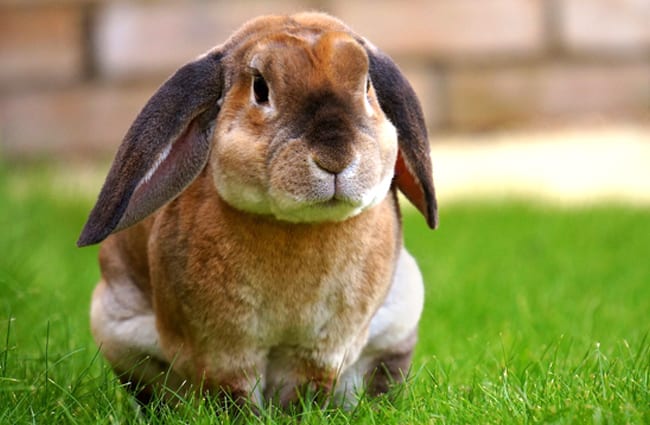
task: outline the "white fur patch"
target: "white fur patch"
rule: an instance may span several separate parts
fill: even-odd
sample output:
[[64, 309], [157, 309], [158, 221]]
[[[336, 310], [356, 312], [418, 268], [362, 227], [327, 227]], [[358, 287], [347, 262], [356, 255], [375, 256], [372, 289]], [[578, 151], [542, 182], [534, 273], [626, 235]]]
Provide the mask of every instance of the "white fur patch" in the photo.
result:
[[373, 350], [385, 350], [404, 341], [416, 327], [422, 312], [424, 299], [424, 290], [422, 276], [415, 260], [403, 247], [396, 268], [392, 286], [386, 299], [371, 321], [369, 340], [367, 348]]
[[273, 214], [277, 219], [296, 223], [335, 221], [342, 221], [357, 215], [365, 209], [358, 207], [351, 207], [349, 204], [342, 202], [320, 204], [304, 205], [302, 207], [289, 210], [278, 208], [273, 210]]
[[118, 356], [122, 353], [139, 353], [160, 359], [164, 359], [159, 343], [159, 335], [156, 328], [154, 314], [145, 299], [141, 291], [130, 283], [113, 283], [110, 287], [101, 281], [92, 299], [91, 310], [91, 321], [96, 342], [100, 345], [109, 358], [113, 357], [111, 353]]
[[375, 112], [374, 109], [370, 103], [368, 96], [367, 94], [365, 97], [364, 95], [364, 103], [365, 111], [367, 116], [370, 117], [374, 116]]
[[256, 214], [268, 215], [272, 214], [272, 210], [267, 193], [265, 188], [247, 184], [242, 182], [229, 181], [218, 172], [214, 172], [214, 180], [217, 191], [223, 200], [233, 207], [240, 210]]
[[172, 147], [172, 143], [168, 143], [166, 147], [158, 154], [151, 168], [147, 172], [143, 178], [137, 183], [136, 189], [150, 180], [160, 166], [169, 155], [171, 151]]

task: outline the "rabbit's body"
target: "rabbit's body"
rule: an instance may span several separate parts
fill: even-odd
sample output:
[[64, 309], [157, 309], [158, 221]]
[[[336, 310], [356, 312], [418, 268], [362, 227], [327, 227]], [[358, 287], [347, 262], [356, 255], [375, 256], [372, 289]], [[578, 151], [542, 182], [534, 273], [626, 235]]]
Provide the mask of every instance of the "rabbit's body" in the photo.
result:
[[422, 279], [416, 264], [403, 247], [396, 191], [398, 187], [419, 207], [432, 227], [437, 221], [426, 134], [416, 97], [393, 63], [337, 21], [320, 13], [293, 16], [261, 18], [244, 27], [230, 41], [178, 71], [152, 98], [129, 131], [79, 242], [81, 246], [95, 242], [122, 228], [103, 243], [100, 253], [102, 279], [94, 294], [91, 314], [93, 333], [107, 359], [125, 382], [133, 383], [142, 400], [162, 384], [176, 391], [190, 385], [216, 392], [225, 391], [237, 398], [278, 399], [282, 405], [294, 401], [305, 387], [328, 393], [333, 390], [346, 395], [366, 384], [372, 394], [386, 391], [390, 382], [401, 380], [408, 369], [423, 301]]
[[[104, 353], [120, 373], [129, 373], [146, 383], [156, 373], [173, 369], [179, 375], [166, 383], [178, 385], [181, 376], [192, 384], [228, 388], [237, 395], [251, 395], [254, 389], [263, 390], [266, 396], [280, 395], [283, 402], [290, 401], [294, 385], [310, 381], [329, 389], [336, 377], [346, 383], [348, 390], [360, 386], [365, 374], [373, 371], [375, 364], [385, 358], [399, 356], [408, 364], [422, 302], [422, 284], [418, 269], [401, 246], [400, 224], [393, 213], [396, 200], [390, 195], [379, 205], [342, 223], [292, 224], [237, 211], [217, 197], [206, 170], [183, 194], [146, 220], [108, 238], [102, 247], [100, 259], [104, 279], [94, 294], [92, 314], [93, 331]], [[144, 376], [133, 366], [148, 356], [156, 360], [157, 366], [148, 365]], [[400, 379], [377, 376], [376, 386], [387, 385], [386, 379]], [[386, 297], [392, 285], [399, 297]], [[350, 367], [365, 349], [364, 355], [356, 367]], [[367, 235], [361, 241], [354, 236], [361, 232]], [[194, 208], [197, 198], [201, 199], [200, 209]]]

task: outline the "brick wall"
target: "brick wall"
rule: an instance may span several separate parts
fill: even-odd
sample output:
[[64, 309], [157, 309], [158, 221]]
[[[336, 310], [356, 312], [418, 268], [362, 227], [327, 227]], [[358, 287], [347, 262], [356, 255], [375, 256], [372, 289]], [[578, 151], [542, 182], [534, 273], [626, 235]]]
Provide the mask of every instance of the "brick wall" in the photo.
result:
[[323, 9], [337, 16], [393, 56], [411, 80], [422, 101], [431, 131], [472, 131], [573, 122], [577, 120], [649, 120], [650, 114], [650, 0], [409, 0], [360, 0], [200, 1], [1, 0], [0, 5], [0, 154], [8, 157], [74, 154], [81, 156], [112, 153], [141, 106], [169, 73], [185, 62], [223, 40], [246, 19], [265, 13], [282, 13], [308, 9]]

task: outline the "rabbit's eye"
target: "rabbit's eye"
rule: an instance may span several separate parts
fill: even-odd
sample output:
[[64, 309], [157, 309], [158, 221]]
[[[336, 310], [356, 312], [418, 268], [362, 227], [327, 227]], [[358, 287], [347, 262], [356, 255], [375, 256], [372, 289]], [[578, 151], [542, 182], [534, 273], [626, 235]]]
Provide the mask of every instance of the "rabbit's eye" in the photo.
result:
[[267, 83], [261, 75], [255, 75], [253, 78], [253, 89], [255, 100], [257, 104], [263, 104], [268, 103], [269, 99], [269, 89]]
[[370, 91], [371, 83], [370, 78], [367, 78], [366, 83], [366, 92], [368, 93]]

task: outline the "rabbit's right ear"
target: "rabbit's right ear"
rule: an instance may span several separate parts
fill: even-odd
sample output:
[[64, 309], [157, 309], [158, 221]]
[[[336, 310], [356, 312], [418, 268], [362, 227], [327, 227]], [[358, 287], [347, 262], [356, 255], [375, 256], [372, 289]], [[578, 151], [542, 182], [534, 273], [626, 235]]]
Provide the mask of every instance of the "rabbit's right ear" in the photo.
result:
[[221, 52], [212, 52], [182, 67], [160, 87], [141, 111], [128, 131], [119, 149], [94, 207], [91, 212], [76, 245], [85, 246], [100, 242], [111, 233], [135, 224], [175, 197], [194, 180], [204, 167], [209, 155], [214, 124], [219, 108], [219, 102], [223, 88]]
[[362, 39], [361, 43], [365, 45], [369, 58], [369, 73], [381, 107], [385, 114], [397, 129], [399, 150], [395, 167], [395, 180], [398, 188], [414, 205], [424, 216], [430, 228], [435, 229], [438, 224], [438, 211], [435, 190], [433, 182], [429, 143], [422, 110], [416, 95], [410, 84], [393, 61], [388, 56], [366, 41]]

